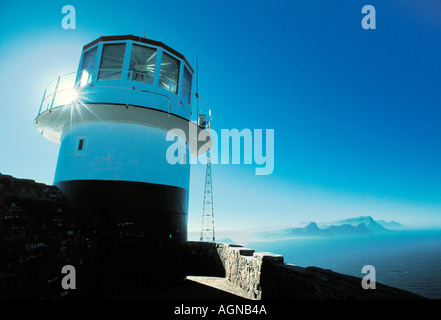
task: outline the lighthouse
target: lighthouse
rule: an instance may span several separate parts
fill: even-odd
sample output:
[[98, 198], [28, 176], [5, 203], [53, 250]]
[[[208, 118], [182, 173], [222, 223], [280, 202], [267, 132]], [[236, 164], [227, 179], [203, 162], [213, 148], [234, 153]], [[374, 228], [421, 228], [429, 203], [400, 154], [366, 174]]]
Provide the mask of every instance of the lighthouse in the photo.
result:
[[[161, 283], [175, 283], [185, 277], [182, 268], [182, 246], [187, 240], [187, 223], [190, 169], [190, 158], [198, 155], [197, 137], [205, 142], [210, 140], [206, 127], [206, 117], [199, 107], [192, 107], [194, 70], [182, 54], [161, 42], [130, 35], [117, 36], [103, 36], [87, 44], [83, 48], [77, 72], [59, 76], [47, 86], [34, 125], [41, 135], [60, 146], [54, 181], [54, 185], [59, 187], [71, 204], [83, 230], [91, 239], [91, 258], [84, 261], [90, 265], [84, 283], [94, 282], [100, 289], [119, 293], [134, 288], [141, 289]], [[167, 161], [167, 150], [171, 143], [166, 134], [173, 130], [181, 134], [174, 143], [182, 144], [182, 161], [172, 164]], [[81, 273], [76, 276], [81, 283]]]

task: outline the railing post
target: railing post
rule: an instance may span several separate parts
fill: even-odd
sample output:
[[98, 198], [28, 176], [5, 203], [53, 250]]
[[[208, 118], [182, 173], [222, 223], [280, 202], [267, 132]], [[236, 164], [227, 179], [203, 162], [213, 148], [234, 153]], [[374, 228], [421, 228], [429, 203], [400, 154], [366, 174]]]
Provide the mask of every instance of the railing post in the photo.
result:
[[49, 109], [53, 109], [52, 108], [54, 101], [57, 91], [60, 80], [60, 76], [61, 77], [60, 75], [57, 80], [57, 82], [54, 92], [50, 107]]
[[197, 108], [196, 119], [196, 123], [199, 127], [199, 95], [197, 91], [196, 93], [197, 103]]
[[169, 80], [169, 107], [168, 118], [170, 117], [171, 109], [171, 96], [172, 84], [172, 80]]
[[42, 105], [45, 99], [47, 88], [47, 86], [44, 92], [42, 100], [40, 106], [37, 116], [40, 115], [41, 109], [42, 109]]

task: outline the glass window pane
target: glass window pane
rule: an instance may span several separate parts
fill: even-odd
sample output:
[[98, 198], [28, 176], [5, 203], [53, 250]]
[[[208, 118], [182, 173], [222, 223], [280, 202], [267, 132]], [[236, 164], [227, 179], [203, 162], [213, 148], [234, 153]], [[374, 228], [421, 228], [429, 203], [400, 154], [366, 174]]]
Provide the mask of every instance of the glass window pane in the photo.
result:
[[182, 95], [185, 101], [189, 104], [190, 104], [191, 100], [191, 96], [192, 80], [192, 76], [190, 72], [187, 68], [188, 67], [184, 67], [183, 82], [182, 89]]
[[132, 49], [129, 68], [129, 73], [128, 78], [131, 74], [131, 80], [146, 83], [152, 84], [154, 76], [156, 59], [156, 49], [133, 44]]
[[83, 54], [83, 59], [82, 61], [81, 70], [93, 70], [95, 63], [96, 56], [97, 52], [97, 47], [94, 48], [88, 51]]
[[95, 66], [95, 63], [97, 51], [97, 47], [94, 48], [84, 53], [83, 56], [81, 67], [80, 71], [78, 75], [77, 81], [80, 81], [80, 85], [81, 87], [91, 82], [91, 80], [92, 72]]
[[179, 75], [179, 71], [180, 65], [178, 60], [172, 57], [164, 52], [162, 58], [160, 72], [159, 86], [167, 90], [171, 90], [172, 92], [177, 93]]
[[110, 44], [104, 45], [103, 50], [100, 66], [99, 77], [98, 75], [98, 80], [119, 80], [121, 79], [123, 64], [125, 47], [125, 43], [121, 44]]

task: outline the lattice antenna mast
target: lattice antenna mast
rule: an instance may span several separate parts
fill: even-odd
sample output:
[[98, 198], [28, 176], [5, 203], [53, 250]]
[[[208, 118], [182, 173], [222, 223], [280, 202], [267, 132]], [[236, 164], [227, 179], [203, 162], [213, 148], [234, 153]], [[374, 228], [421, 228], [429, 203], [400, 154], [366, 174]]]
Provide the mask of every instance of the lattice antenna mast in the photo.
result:
[[[211, 158], [209, 149], [206, 154], [207, 159], [206, 170], [205, 184], [204, 191], [204, 198], [202, 216], [202, 224], [201, 228], [200, 241], [209, 242], [215, 242], [214, 216], [213, 198], [212, 181]], [[208, 128], [208, 132], [210, 135], [211, 123], [211, 110], [209, 111]]]

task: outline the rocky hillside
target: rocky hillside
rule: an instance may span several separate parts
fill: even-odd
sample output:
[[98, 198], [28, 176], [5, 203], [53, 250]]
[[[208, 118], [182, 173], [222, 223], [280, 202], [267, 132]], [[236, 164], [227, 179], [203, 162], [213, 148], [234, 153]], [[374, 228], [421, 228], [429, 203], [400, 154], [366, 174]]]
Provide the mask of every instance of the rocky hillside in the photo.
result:
[[69, 264], [79, 266], [83, 261], [84, 248], [88, 246], [87, 240], [81, 233], [78, 225], [71, 216], [69, 205], [58, 188], [39, 183], [32, 180], [17, 179], [7, 175], [0, 174], [0, 299], [28, 298], [35, 299], [41, 299], [57, 297], [68, 294], [62, 290], [60, 283], [62, 266]]

